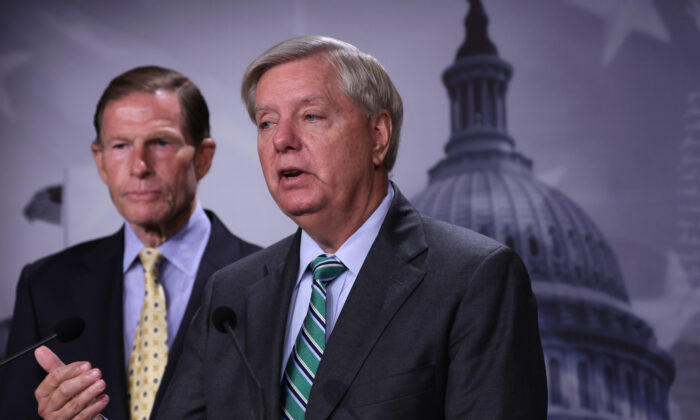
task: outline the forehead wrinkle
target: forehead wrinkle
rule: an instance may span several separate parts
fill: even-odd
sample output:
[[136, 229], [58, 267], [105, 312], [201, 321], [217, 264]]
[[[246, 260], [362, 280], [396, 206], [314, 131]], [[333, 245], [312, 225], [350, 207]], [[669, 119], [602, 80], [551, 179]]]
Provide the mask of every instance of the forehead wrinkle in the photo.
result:
[[[315, 55], [310, 57], [283, 63], [278, 66], [282, 67], [294, 65], [300, 62], [309, 63], [314, 62], [321, 65], [313, 69], [313, 76], [309, 76], [307, 68], [291, 70], [291, 68], [287, 67], [285, 72], [277, 73], [277, 66], [271, 68], [260, 77], [253, 109], [254, 113], [269, 111], [275, 112], [278, 105], [275, 100], [270, 104], [257, 102], [261, 88], [265, 86], [265, 91], [274, 98], [289, 99], [296, 106], [304, 106], [318, 102], [336, 105], [335, 95], [341, 95], [349, 99], [342, 86], [342, 80], [332, 62], [322, 55]], [[289, 95], [289, 90], [303, 89], [298, 93], [305, 96], [295, 98], [295, 94]], [[275, 72], [275, 83], [267, 80], [271, 72]], [[301, 84], [307, 83], [304, 87], [298, 85]], [[284, 89], [283, 94], [279, 89]], [[299, 72], [303, 73], [300, 78]], [[291, 82], [291, 86], [286, 85]]]
[[300, 101], [303, 105], [307, 105], [316, 102], [321, 102], [326, 99], [326, 97], [322, 95], [309, 95], [311, 96], [303, 97]]
[[137, 121], [143, 121], [153, 119], [155, 112], [151, 109], [147, 107], [139, 106], [133, 106], [115, 105], [116, 107], [114, 110], [114, 116], [122, 120]]
[[137, 137], [153, 138], [156, 137], [175, 137], [182, 136], [186, 139], [186, 134], [184, 130], [175, 123], [177, 122], [167, 118], [153, 118], [140, 121], [123, 124], [104, 125], [102, 136], [106, 139], [128, 140]]
[[[307, 105], [312, 104], [316, 102], [322, 102], [326, 100], [326, 96], [318, 94], [307, 96], [300, 99], [299, 102], [302, 105]], [[266, 104], [255, 104], [254, 108], [255, 112], [260, 112], [271, 111], [273, 107]]]
[[[298, 100], [303, 104], [307, 104], [325, 99], [325, 95], [310, 95], [304, 97]], [[272, 107], [266, 104], [255, 104], [255, 108], [253, 108], [257, 111], [266, 111], [268, 110]]]

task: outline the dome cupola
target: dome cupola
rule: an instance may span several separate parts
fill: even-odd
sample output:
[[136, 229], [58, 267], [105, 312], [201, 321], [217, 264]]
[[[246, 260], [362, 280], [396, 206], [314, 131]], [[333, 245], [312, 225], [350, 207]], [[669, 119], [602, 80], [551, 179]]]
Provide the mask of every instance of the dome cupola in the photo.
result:
[[470, 9], [465, 21], [467, 35], [452, 64], [444, 72], [443, 81], [447, 89], [450, 103], [450, 137], [445, 147], [445, 157], [429, 170], [429, 185], [412, 199], [414, 206], [423, 213], [474, 230], [497, 240], [517, 251], [527, 267], [538, 303], [540, 330], [547, 366], [550, 404], [549, 419], [616, 419], [641, 418], [668, 419], [668, 393], [674, 372], [672, 360], [657, 345], [653, 330], [631, 311], [625, 286], [615, 253], [603, 235], [584, 211], [563, 193], [537, 180], [533, 175], [533, 162], [518, 152], [506, 124], [506, 93], [513, 71], [512, 66], [500, 57], [487, 32], [488, 19], [480, 0], [469, 0]]

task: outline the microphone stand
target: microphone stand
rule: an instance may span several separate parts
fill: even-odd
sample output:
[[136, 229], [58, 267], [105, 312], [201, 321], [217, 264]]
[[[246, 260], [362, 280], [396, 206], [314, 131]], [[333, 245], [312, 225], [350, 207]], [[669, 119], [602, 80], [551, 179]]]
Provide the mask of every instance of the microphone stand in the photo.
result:
[[39, 347], [53, 340], [59, 336], [56, 332], [42, 340], [29, 346], [18, 353], [17, 353], [5, 360], [0, 363], [0, 367], [1, 367], [10, 362], [29, 352], [34, 349]]
[[232, 338], [235, 346], [248, 371], [250, 377], [253, 381], [259, 392], [258, 405], [258, 414], [260, 419], [263, 420], [264, 418], [264, 393], [262, 392], [262, 388], [255, 375], [252, 368], [244, 354], [241, 348], [237, 339], [234, 334], [233, 328], [231, 327], [230, 322], [227, 320], [223, 322], [223, 325]]

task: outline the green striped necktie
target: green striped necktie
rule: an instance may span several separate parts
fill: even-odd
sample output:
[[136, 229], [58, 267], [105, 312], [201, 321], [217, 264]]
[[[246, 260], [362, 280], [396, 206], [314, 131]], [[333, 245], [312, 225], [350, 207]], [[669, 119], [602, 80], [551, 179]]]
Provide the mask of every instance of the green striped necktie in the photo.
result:
[[337, 277], [347, 269], [335, 256], [329, 256], [321, 255], [312, 261], [309, 267], [312, 271], [313, 279], [312, 292], [307, 314], [304, 320], [287, 363], [281, 386], [281, 406], [284, 419], [297, 420], [304, 419], [307, 405], [313, 383], [326, 343], [326, 288], [328, 283]]

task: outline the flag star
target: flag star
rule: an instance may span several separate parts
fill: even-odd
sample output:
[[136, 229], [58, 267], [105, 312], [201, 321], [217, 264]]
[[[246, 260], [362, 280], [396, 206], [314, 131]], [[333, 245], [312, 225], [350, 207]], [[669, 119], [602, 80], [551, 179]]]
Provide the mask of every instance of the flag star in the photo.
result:
[[30, 58], [32, 54], [28, 52], [14, 52], [8, 53], [0, 54], [0, 114], [9, 120], [14, 120], [15, 115], [8, 89], [7, 90], [8, 81], [7, 80], [12, 73], [26, 63]]
[[605, 21], [605, 36], [603, 52], [603, 66], [611, 62], [626, 39], [633, 31], [639, 32], [666, 43], [670, 42], [670, 35], [655, 7], [653, 0], [569, 0], [570, 3], [584, 10], [599, 16]]

